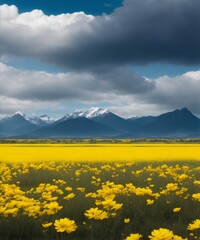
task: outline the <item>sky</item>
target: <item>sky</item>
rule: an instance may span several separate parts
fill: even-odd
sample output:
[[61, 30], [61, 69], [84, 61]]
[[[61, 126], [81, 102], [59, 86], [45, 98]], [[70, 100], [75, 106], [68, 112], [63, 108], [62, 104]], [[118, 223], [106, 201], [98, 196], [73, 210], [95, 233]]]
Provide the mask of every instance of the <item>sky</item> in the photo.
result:
[[0, 117], [20, 111], [29, 115], [34, 114], [40, 115], [47, 114], [56, 118], [65, 114], [70, 113], [77, 109], [86, 109], [93, 107], [107, 108], [111, 111], [123, 117], [127, 117], [151, 115], [158, 115], [179, 108], [188, 107], [195, 115], [200, 116], [200, 19], [200, 0], [194, 0], [72, 0], [0, 0]]

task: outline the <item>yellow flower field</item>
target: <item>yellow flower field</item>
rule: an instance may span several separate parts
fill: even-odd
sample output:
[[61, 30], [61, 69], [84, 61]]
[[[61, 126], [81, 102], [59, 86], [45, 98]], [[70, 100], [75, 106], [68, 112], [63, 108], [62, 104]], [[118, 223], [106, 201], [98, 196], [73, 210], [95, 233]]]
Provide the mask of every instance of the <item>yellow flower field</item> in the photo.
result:
[[0, 144], [0, 161], [5, 162], [35, 162], [48, 161], [87, 162], [102, 162], [106, 161], [107, 162], [120, 161], [124, 162], [131, 161], [157, 161], [180, 160], [200, 160], [200, 144], [157, 144], [159, 143], [153, 144], [147, 143], [141, 144], [142, 143], [138, 144]]
[[163, 144], [154, 145], [150, 144], [130, 144], [114, 145], [110, 144], [86, 145], [80, 144], [56, 145], [24, 145], [20, 144], [12, 145], [1, 144], [0, 148], [1, 152], [0, 175], [0, 240], [57, 240], [61, 239], [82, 240], [179, 240], [185, 239], [190, 240], [200, 239], [200, 146], [196, 144], [179, 145]]

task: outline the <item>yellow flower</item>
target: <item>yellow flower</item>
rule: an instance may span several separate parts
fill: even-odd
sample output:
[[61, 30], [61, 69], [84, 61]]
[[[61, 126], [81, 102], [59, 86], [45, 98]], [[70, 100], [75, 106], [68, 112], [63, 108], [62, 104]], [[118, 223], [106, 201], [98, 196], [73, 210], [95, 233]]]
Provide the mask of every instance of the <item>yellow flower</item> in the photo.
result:
[[57, 232], [65, 232], [69, 233], [73, 232], [77, 229], [77, 225], [76, 225], [74, 220], [70, 220], [69, 218], [61, 218], [63, 219], [55, 220], [55, 221], [54, 225]]
[[200, 229], [200, 219], [197, 219], [192, 222], [194, 223], [190, 223], [187, 228], [188, 230], [193, 231], [199, 229]]
[[151, 236], [149, 236], [149, 239], [156, 240], [172, 240], [173, 238], [173, 232], [167, 229], [161, 228], [159, 229], [154, 230], [151, 232]]
[[73, 193], [71, 193], [64, 197], [65, 200], [69, 200], [75, 197], [75, 194]]
[[50, 223], [45, 223], [41, 225], [45, 228], [46, 228], [50, 227], [53, 223], [51, 221]]
[[181, 181], [188, 178], [188, 175], [184, 174], [182, 174], [178, 176], [178, 180]]
[[19, 209], [17, 208], [11, 208], [13, 209], [8, 209], [3, 212], [4, 217], [8, 217], [9, 215], [15, 217], [17, 216]]
[[148, 199], [147, 200], [146, 199], [147, 205], [152, 205], [154, 202], [154, 200]]
[[174, 235], [174, 236], [173, 240], [188, 240], [188, 238], [183, 238], [177, 235]]
[[78, 187], [77, 190], [81, 192], [84, 192], [85, 190], [86, 189], [82, 187]]
[[118, 204], [116, 203], [112, 208], [112, 210], [118, 210], [122, 208], [123, 204], [119, 204], [118, 202]]
[[122, 208], [123, 204], [118, 203], [117, 204], [115, 200], [114, 202], [112, 198], [109, 199], [108, 197], [106, 200], [102, 201], [98, 201], [97, 199], [96, 203], [95, 201], [96, 205], [103, 205], [103, 208], [106, 210], [116, 210], [116, 211]]
[[178, 187], [176, 183], [168, 183], [166, 186], [167, 191], [174, 191], [178, 189]]
[[60, 205], [56, 202], [51, 202], [48, 204], [44, 205], [45, 211], [46, 214], [49, 215], [53, 215], [63, 208], [63, 206], [58, 206]]
[[114, 217], [118, 214], [115, 212], [114, 212], [110, 213], [111, 218], [112, 217]]
[[200, 193], [196, 193], [198, 194], [194, 194], [193, 193], [192, 198], [198, 201], [200, 201]]
[[195, 185], [199, 185], [200, 187], [200, 181], [199, 180], [195, 180], [194, 183]]
[[125, 218], [124, 221], [124, 223], [129, 223], [130, 222], [130, 218]]
[[180, 208], [174, 208], [173, 211], [175, 213], [180, 211], [182, 209]]
[[134, 233], [136, 234], [130, 234], [127, 238], [126, 236], [125, 240], [138, 240], [143, 236], [138, 233]]
[[7, 209], [5, 207], [1, 206], [0, 207], [0, 214], [1, 214]]
[[89, 219], [100, 220], [107, 219], [109, 217], [107, 212], [103, 211], [104, 210], [100, 210], [97, 208], [90, 208], [90, 209], [86, 211], [85, 216]]

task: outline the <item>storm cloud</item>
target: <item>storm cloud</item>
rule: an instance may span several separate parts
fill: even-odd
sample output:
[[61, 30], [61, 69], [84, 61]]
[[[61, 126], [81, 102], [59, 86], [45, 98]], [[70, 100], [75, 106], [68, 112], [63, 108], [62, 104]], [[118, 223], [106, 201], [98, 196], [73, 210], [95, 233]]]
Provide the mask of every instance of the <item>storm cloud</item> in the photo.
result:
[[55, 16], [47, 16], [40, 10], [19, 14], [16, 7], [4, 5], [1, 8], [1, 34], [0, 38], [1, 50], [1, 55], [9, 55], [30, 57], [35, 58], [58, 65], [73, 69], [88, 69], [92, 70], [102, 66], [110, 67], [129, 64], [147, 64], [155, 62], [164, 62], [180, 64], [200, 64], [200, 0], [192, 0], [125, 0], [122, 7], [117, 8], [112, 14], [99, 16], [95, 17], [82, 12], [71, 14], [63, 14]]

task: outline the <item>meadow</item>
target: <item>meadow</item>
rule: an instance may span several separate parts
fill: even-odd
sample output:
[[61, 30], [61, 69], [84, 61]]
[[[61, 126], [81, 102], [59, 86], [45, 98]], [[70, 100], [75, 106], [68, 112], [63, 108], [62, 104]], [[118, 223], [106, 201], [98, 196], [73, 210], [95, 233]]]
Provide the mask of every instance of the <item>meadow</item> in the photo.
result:
[[82, 144], [40, 144], [4, 144], [0, 145], [0, 230], [0, 240], [62, 240], [66, 239], [81, 240], [135, 240], [142, 239], [163, 240], [200, 239], [200, 144]]

